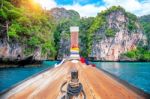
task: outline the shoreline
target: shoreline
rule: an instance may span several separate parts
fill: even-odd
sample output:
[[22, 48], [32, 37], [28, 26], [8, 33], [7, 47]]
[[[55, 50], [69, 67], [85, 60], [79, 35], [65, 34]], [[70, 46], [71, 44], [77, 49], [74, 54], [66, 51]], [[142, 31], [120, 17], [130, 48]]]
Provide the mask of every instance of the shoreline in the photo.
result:
[[[150, 61], [146, 61], [145, 59], [145, 61], [141, 60], [136, 60], [132, 61], [131, 59], [131, 61], [127, 60], [121, 60], [115, 61], [103, 60], [93, 60], [89, 59], [88, 61], [95, 62], [150, 62]], [[47, 59], [45, 60], [40, 60], [43, 61], [62, 61], [57, 59], [55, 60]], [[63, 59], [62, 58], [62, 60], [63, 60]]]
[[33, 61], [29, 63], [25, 63], [25, 65], [22, 65], [18, 62], [20, 61], [0, 61], [0, 68], [9, 68], [22, 67], [27, 67], [36, 66], [40, 66], [41, 65], [43, 61], [34, 61], [36, 60]]
[[[48, 59], [46, 60], [38, 60], [40, 61], [33, 60], [32, 63], [27, 64], [23, 65], [21, 65], [17, 62], [19, 61], [2, 61], [1, 59], [0, 64], [0, 68], [9, 68], [22, 67], [26, 67], [39, 66], [41, 65], [43, 61], [62, 61], [60, 60], [52, 60]], [[150, 61], [109, 61], [95, 60], [87, 60], [90, 62], [116, 62], [123, 63], [130, 62], [128, 63], [132, 62], [130, 63], [137, 62], [144, 62], [142, 63], [146, 62], [150, 62]]]

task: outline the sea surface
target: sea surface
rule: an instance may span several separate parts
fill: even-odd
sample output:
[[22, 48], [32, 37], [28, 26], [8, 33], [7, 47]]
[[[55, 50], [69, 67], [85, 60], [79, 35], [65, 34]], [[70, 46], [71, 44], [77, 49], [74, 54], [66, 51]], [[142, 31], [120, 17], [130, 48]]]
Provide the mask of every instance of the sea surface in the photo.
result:
[[0, 69], [0, 92], [7, 90], [7, 89], [23, 80], [24, 80], [30, 77], [43, 71], [49, 68], [53, 68], [54, 64], [58, 62], [59, 61], [44, 61], [41, 65], [41, 66], [24, 67], [12, 68], [6, 68]]
[[[132, 85], [148, 93], [150, 93], [150, 62], [94, 62], [95, 65], [96, 63], [97, 68], [100, 68], [116, 76]], [[58, 61], [44, 61], [42, 65], [39, 67], [28, 67], [12, 68], [8, 68], [0, 69], [0, 92], [2, 92], [6, 90], [12, 86], [13, 86], [21, 81], [22, 81], [28, 78], [45, 70], [49, 68], [53, 68], [55, 63], [58, 63]]]
[[150, 94], [150, 62], [94, 62], [95, 65], [96, 63], [97, 68], [100, 68], [106, 71], [107, 71], [112, 74], [127, 82], [132, 85]]

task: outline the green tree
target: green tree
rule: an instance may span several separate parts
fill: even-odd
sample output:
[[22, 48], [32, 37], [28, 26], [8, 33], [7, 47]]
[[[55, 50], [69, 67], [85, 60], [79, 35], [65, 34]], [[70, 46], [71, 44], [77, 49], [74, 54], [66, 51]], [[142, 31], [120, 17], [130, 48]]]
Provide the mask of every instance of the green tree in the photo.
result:
[[106, 31], [105, 35], [108, 37], [114, 37], [115, 35], [115, 31], [112, 29], [106, 29], [105, 33]]

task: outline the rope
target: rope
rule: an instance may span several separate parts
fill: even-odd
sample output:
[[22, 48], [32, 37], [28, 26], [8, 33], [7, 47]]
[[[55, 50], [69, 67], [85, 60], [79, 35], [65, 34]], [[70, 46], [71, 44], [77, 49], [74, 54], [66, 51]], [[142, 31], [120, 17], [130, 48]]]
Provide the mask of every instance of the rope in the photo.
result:
[[80, 85], [76, 87], [72, 87], [69, 83], [67, 89], [67, 91], [68, 95], [71, 96], [78, 96], [81, 92], [83, 89], [83, 87], [81, 83], [78, 84]]
[[70, 81], [67, 86], [67, 91], [62, 90], [62, 89], [67, 83], [67, 81], [63, 83], [60, 88], [61, 93], [67, 93], [65, 94], [69, 97], [77, 96], [81, 93], [83, 93], [84, 99], [86, 99], [86, 95], [83, 89], [83, 87], [81, 83], [77, 82], [72, 82]]
[[[61, 89], [60, 89], [62, 93], [66, 93], [66, 96], [63, 96], [62, 99], [64, 99], [64, 97], [69, 97], [66, 99], [70, 99], [70, 98], [75, 96], [76, 97], [77, 97], [82, 93], [84, 97], [84, 99], [86, 99], [86, 96], [84, 92], [82, 84], [79, 82], [78, 75], [78, 71], [76, 69], [72, 69], [71, 74], [71, 79], [68, 83], [67, 81], [65, 82], [61, 85]], [[67, 84], [67, 91], [62, 90], [62, 89], [65, 84]]]
[[60, 88], [61, 93], [66, 93], [66, 91], [62, 90], [62, 89], [67, 82], [67, 81], [63, 83]]

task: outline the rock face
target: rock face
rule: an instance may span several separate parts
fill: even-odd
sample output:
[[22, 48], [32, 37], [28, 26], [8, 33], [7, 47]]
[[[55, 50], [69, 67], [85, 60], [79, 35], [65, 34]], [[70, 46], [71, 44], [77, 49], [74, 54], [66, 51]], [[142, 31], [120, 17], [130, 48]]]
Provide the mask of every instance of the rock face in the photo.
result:
[[7, 59], [11, 60], [20, 59], [23, 57], [22, 51], [22, 47], [19, 45], [20, 44], [13, 41], [10, 43], [8, 43], [8, 41], [7, 30], [5, 29], [1, 29], [0, 34], [0, 59]]
[[80, 19], [80, 17], [79, 13], [73, 10], [67, 10], [64, 8], [54, 8], [49, 11], [50, 13], [59, 24], [59, 21], [69, 19], [69, 20], [73, 20], [76, 21]]
[[[120, 56], [121, 54], [131, 50], [136, 49], [137, 45], [140, 41], [143, 41], [145, 45], [146, 41], [145, 35], [143, 35], [143, 32], [136, 16], [132, 14], [125, 12], [125, 10], [123, 8], [119, 7], [112, 7], [113, 10], [108, 10], [106, 14], [102, 17], [102, 21], [104, 16], [104, 18], [106, 22], [103, 23], [99, 22], [100, 26], [98, 26], [98, 30], [91, 33], [95, 34], [91, 37], [93, 40], [91, 45], [92, 47], [90, 52], [90, 57], [94, 57], [97, 60], [105, 60], [116, 61], [120, 60], [121, 57]], [[70, 35], [69, 27], [73, 25], [72, 23], [73, 23], [78, 22], [80, 19], [80, 17], [78, 13], [72, 10], [67, 10], [63, 8], [55, 8], [50, 11], [50, 12], [52, 15], [56, 20], [59, 24], [59, 22], [64, 21], [64, 24], [63, 22], [60, 24], [60, 28], [58, 28], [60, 37], [60, 40], [58, 44], [58, 50], [57, 59], [61, 59], [65, 57], [69, 56], [70, 50], [69, 52], [70, 44], [70, 38], [69, 33]], [[94, 20], [93, 23], [96, 23], [96, 24], [89, 26], [93, 28], [94, 26], [98, 24]], [[79, 21], [79, 23], [76, 24], [79, 25], [82, 23]], [[92, 28], [88, 28], [90, 32], [90, 30]], [[65, 21], [65, 20], [69, 20], [70, 21]], [[82, 44], [82, 41], [79, 42]], [[85, 42], [84, 44], [87, 43], [89, 42]], [[88, 54], [89, 56], [89, 53], [86, 51]], [[98, 17], [94, 18], [95, 19]], [[89, 48], [84, 48], [87, 49]]]
[[[103, 60], [118, 61], [119, 59], [120, 54], [131, 50], [136, 49], [136, 46], [143, 37], [143, 34], [139, 24], [137, 20], [135, 23], [136, 27], [137, 27], [134, 31], [130, 31], [128, 27], [129, 19], [125, 12], [121, 11], [114, 11], [110, 13], [106, 16], [107, 25], [101, 27], [94, 35], [93, 43], [92, 47], [92, 51], [91, 55], [97, 59], [95, 60]], [[110, 29], [115, 29], [115, 35], [112, 37], [110, 37], [106, 36], [106, 30], [105, 32], [106, 27]]]
[[[56, 58], [60, 60], [61, 59], [68, 57], [70, 54], [70, 28], [69, 30], [70, 26], [74, 26], [77, 25], [80, 20], [80, 16], [79, 13], [73, 10], [67, 10], [63, 8], [54, 8], [49, 11], [52, 16], [53, 16], [55, 20], [58, 25], [56, 31], [54, 35], [57, 35], [57, 37], [54, 37], [56, 41], [55, 42], [55, 43], [58, 48], [57, 52], [57, 56]], [[57, 41], [56, 38], [59, 38]]]
[[[25, 48], [22, 44], [22, 46], [18, 43], [16, 42], [8, 43], [7, 39], [2, 39], [1, 37], [0, 42], [0, 59], [5, 60], [6, 59], [10, 61], [17, 60], [21, 60], [27, 57], [26, 55], [25, 57], [23, 50], [24, 52]], [[37, 49], [36, 47], [32, 55], [35, 60], [40, 60], [41, 58], [41, 50], [38, 46]]]
[[41, 60], [41, 48], [40, 47], [36, 47], [34, 51], [33, 56], [34, 60]]
[[[6, 59], [6, 60], [11, 61], [17, 60], [21, 60], [29, 56], [24, 55], [24, 49], [25, 51], [27, 47], [25, 47], [22, 43], [21, 45], [18, 41], [11, 39], [10, 41], [7, 33], [7, 30], [6, 29], [2, 29], [0, 32], [0, 58], [2, 61]], [[34, 59], [36, 60], [40, 60], [41, 58], [41, 49], [39, 48], [35, 48], [35, 50], [32, 55], [33, 55]], [[2, 28], [1, 26], [0, 28]]]
[[149, 49], [150, 51], [150, 14], [148, 15], [146, 15], [139, 17], [140, 23], [142, 24], [144, 31], [145, 35], [146, 35], [145, 39], [147, 39], [148, 50]]
[[[23, 51], [25, 47], [20, 45], [19, 43], [10, 43], [12, 44], [3, 41], [2, 39], [0, 42], [0, 58], [3, 59], [7, 59], [11, 61], [16, 60], [20, 60], [25, 58], [28, 57], [24, 55]], [[36, 60], [40, 60], [41, 58], [41, 50], [38, 46], [37, 49], [36, 47], [32, 55], [35, 61]]]
[[23, 57], [22, 50], [21, 45], [20, 47], [18, 43], [14, 43], [10, 44], [7, 43], [2, 40], [1, 39], [0, 46], [0, 58], [7, 58], [8, 59], [9, 57], [10, 60], [19, 59]]
[[70, 54], [70, 36], [68, 35], [64, 32], [62, 32], [61, 35], [61, 40], [60, 40], [58, 54], [57, 59], [60, 60], [69, 56]]

